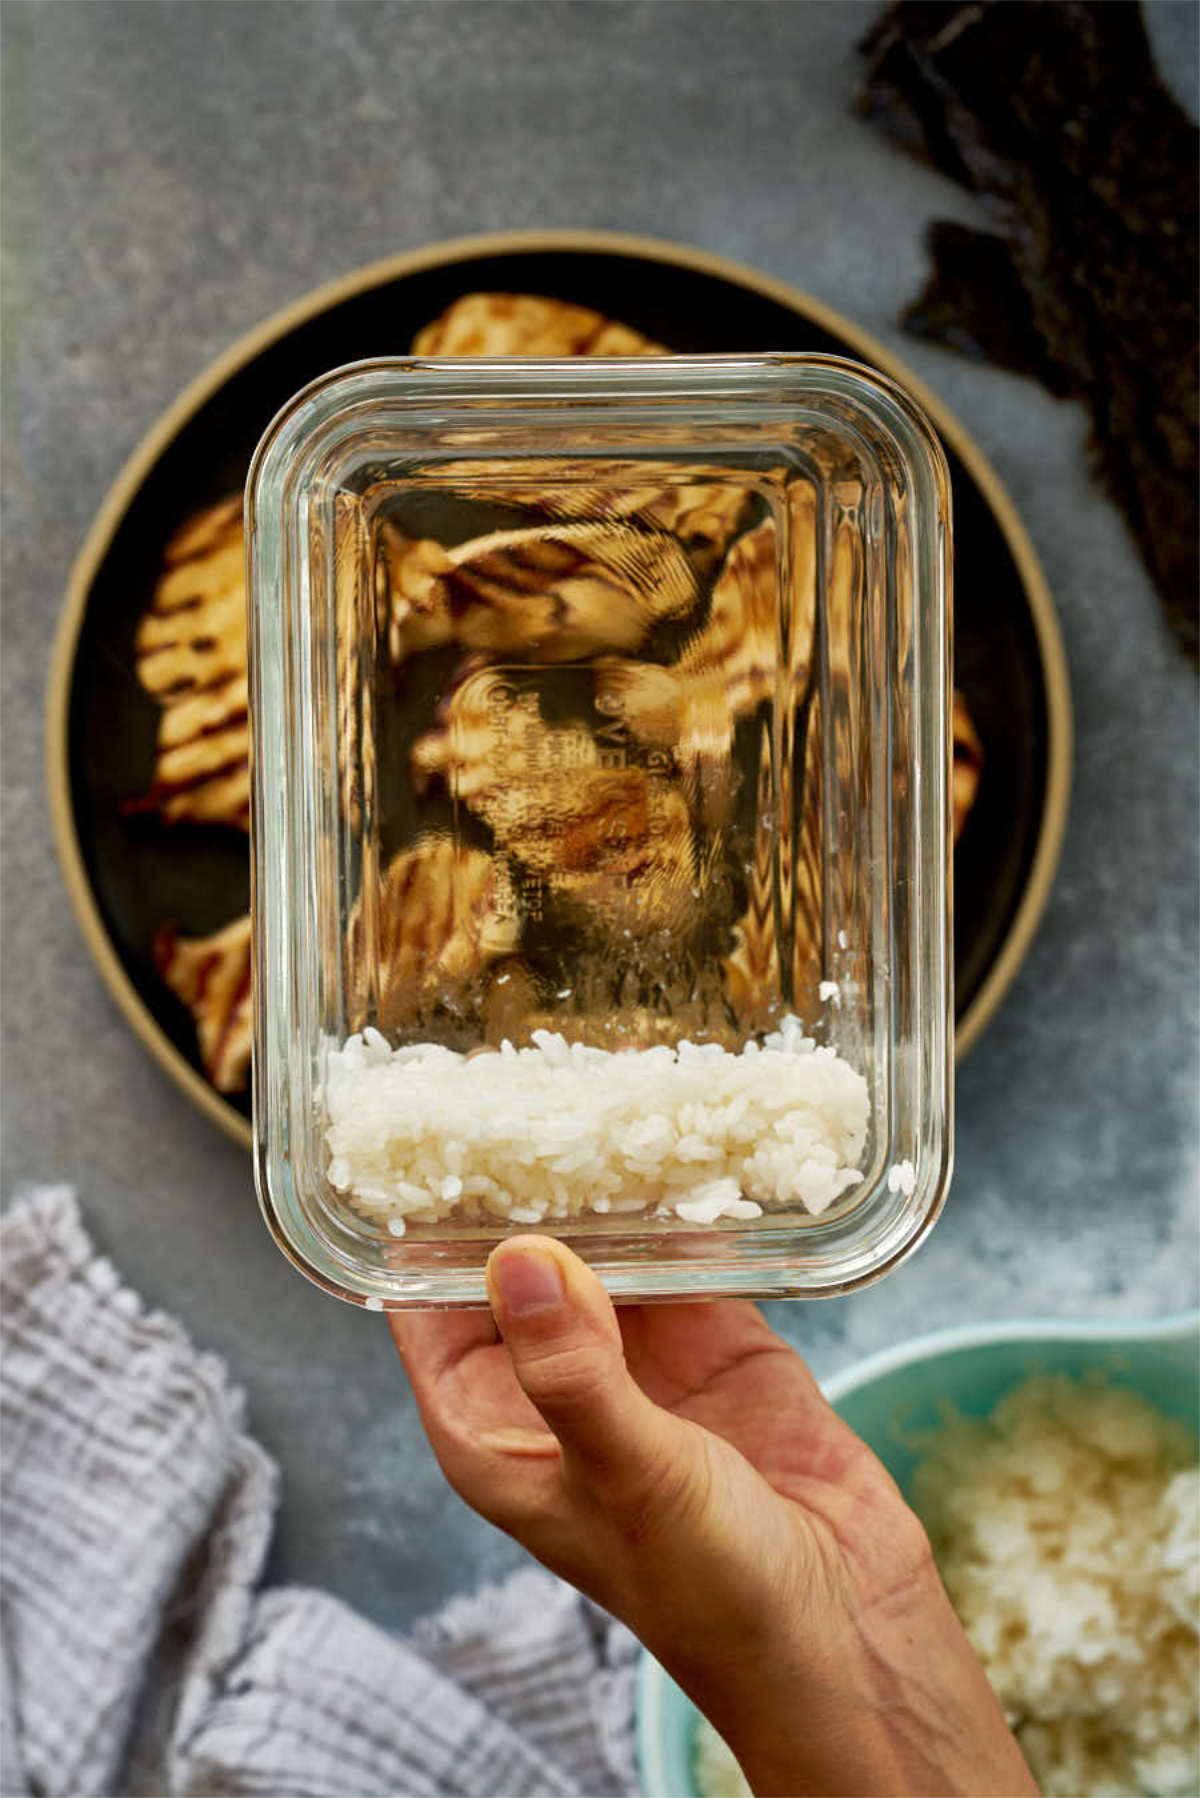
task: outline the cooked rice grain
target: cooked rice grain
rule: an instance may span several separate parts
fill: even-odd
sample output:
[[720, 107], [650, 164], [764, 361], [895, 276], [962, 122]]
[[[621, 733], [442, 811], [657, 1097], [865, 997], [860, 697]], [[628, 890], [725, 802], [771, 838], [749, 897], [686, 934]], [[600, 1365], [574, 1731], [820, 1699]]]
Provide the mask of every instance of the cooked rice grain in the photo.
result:
[[817, 1047], [792, 1017], [776, 1033], [734, 1054], [714, 1043], [613, 1052], [569, 1043], [559, 1034], [538, 1030], [531, 1046], [464, 1055], [430, 1043], [394, 1049], [370, 1028], [327, 1055], [324, 1085], [330, 1182], [361, 1213], [395, 1228], [405, 1219], [426, 1224], [451, 1216], [533, 1224], [591, 1213], [655, 1212], [699, 1225], [758, 1217], [765, 1207], [822, 1213], [859, 1180], [869, 1109], [866, 1081], [831, 1049]]
[[1099, 1380], [1040, 1375], [1013, 1388], [985, 1421], [956, 1416], [928, 1440], [913, 1482], [913, 1500], [927, 1527], [947, 1589], [1047, 1798], [1099, 1798], [1119, 1794], [1191, 1797], [1200, 1789], [1200, 1737], [1197, 1712], [1200, 1555], [1200, 1481], [1194, 1437], [1131, 1390]]

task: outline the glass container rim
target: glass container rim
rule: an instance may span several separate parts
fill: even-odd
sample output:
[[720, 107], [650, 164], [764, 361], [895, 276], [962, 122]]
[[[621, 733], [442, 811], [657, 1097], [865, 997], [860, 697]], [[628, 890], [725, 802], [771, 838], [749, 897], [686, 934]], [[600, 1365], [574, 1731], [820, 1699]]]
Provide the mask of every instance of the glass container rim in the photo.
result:
[[323, 428], [353, 405], [386, 400], [416, 412], [419, 402], [464, 403], [490, 400], [515, 402], [584, 396], [616, 406], [635, 396], [686, 404], [691, 400], [760, 402], [775, 389], [781, 402], [846, 400], [859, 407], [898, 440], [911, 459], [913, 449], [930, 462], [934, 484], [949, 492], [950, 474], [945, 452], [929, 417], [900, 383], [857, 359], [823, 353], [783, 352], [621, 357], [373, 357], [341, 365], [310, 381], [280, 408], [266, 428], [251, 459], [244, 491], [247, 535], [256, 527], [258, 493], [274, 490], [286, 471], [295, 480], [297, 451], [303, 451], [307, 462], [321, 453]]

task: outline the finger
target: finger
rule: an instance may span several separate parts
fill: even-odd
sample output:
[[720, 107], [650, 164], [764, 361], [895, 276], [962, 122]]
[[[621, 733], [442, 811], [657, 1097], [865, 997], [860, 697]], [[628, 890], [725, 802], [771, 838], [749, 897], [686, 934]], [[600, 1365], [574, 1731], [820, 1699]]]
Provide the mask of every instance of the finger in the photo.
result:
[[476, 1503], [475, 1487], [487, 1478], [492, 1455], [516, 1460], [558, 1459], [561, 1448], [517, 1383], [507, 1358], [502, 1358], [496, 1326], [490, 1313], [407, 1312], [388, 1314], [393, 1338], [409, 1377], [427, 1436], [453, 1483]]
[[771, 1330], [759, 1308], [746, 1300], [715, 1301], [623, 1306], [618, 1314], [627, 1362], [638, 1383], [657, 1403], [677, 1411], [697, 1397], [711, 1392], [760, 1355], [780, 1350], [791, 1353]]
[[636, 1385], [626, 1366], [615, 1310], [601, 1282], [564, 1244], [548, 1237], [519, 1237], [499, 1246], [489, 1259], [487, 1274], [489, 1297], [519, 1384], [562, 1445], [565, 1457], [610, 1499], [628, 1498], [637, 1504], [670, 1472], [672, 1489], [679, 1497], [697, 1455], [689, 1427], [660, 1410]]
[[486, 1311], [405, 1310], [388, 1312], [388, 1321], [395, 1344], [419, 1399], [422, 1391], [428, 1391], [470, 1354], [495, 1343], [499, 1337], [492, 1316]]
[[558, 1445], [518, 1385], [509, 1362], [500, 1349], [498, 1331], [490, 1313], [409, 1312], [389, 1314], [393, 1337], [407, 1371], [425, 1428], [436, 1446], [449, 1438], [510, 1454], [558, 1454]]
[[797, 1352], [772, 1330], [757, 1307], [745, 1301], [714, 1302], [625, 1307], [618, 1316], [628, 1365], [637, 1383], [656, 1403], [728, 1436], [749, 1394], [759, 1391], [785, 1403], [789, 1417], [797, 1427], [808, 1428], [827, 1417], [830, 1409], [812, 1373]]

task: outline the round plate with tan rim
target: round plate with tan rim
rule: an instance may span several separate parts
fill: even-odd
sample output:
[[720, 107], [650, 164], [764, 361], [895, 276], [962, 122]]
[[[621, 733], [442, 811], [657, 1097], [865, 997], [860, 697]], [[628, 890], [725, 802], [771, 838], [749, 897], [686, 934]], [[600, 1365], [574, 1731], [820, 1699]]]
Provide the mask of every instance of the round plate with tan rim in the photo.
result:
[[133, 454], [102, 507], [72, 572], [49, 678], [47, 747], [50, 809], [65, 877], [84, 935], [118, 1003], [151, 1052], [199, 1105], [233, 1134], [249, 1142], [248, 1097], [218, 1095], [201, 1070], [190, 1016], [158, 979], [151, 955], [151, 937], [166, 920], [189, 934], [208, 934], [248, 909], [249, 874], [246, 838], [228, 830], [163, 826], [125, 803], [150, 785], [158, 711], [134, 677], [132, 634], [149, 601], [169, 536], [190, 513], [241, 488], [255, 444], [277, 410], [312, 378], [349, 361], [408, 352], [415, 332], [465, 292], [481, 290], [529, 292], [589, 305], [681, 353], [803, 351], [848, 354], [891, 374], [927, 408], [947, 448], [953, 480], [956, 578], [956, 675], [983, 741], [986, 761], [978, 798], [956, 855], [957, 1053], [971, 1046], [1011, 982], [1041, 915], [1058, 857], [1067, 809], [1071, 751], [1070, 698], [1059, 630], [1043, 575], [1010, 499], [963, 427], [914, 376], [868, 335], [807, 295], [725, 259], [667, 243], [606, 233], [544, 232], [463, 239], [392, 258], [322, 288], [253, 331], [188, 388]]

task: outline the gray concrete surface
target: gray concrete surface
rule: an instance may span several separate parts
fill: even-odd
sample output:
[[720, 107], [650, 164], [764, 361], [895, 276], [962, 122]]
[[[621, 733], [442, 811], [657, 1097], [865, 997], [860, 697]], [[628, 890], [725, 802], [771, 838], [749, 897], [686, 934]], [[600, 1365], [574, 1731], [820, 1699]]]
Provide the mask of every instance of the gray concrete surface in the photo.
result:
[[[60, 883], [43, 804], [41, 711], [48, 649], [70, 560], [120, 463], [178, 390], [241, 331], [319, 282], [385, 253], [470, 230], [547, 225], [616, 227], [664, 235], [743, 258], [829, 301], [898, 350], [969, 425], [1014, 495], [1044, 563], [1064, 627], [1079, 729], [1075, 800], [1061, 873], [1041, 935], [1008, 1001], [960, 1075], [958, 1176], [944, 1219], [920, 1257], [882, 1286], [841, 1302], [777, 1309], [777, 1321], [822, 1375], [917, 1330], [990, 1316], [1164, 1314], [1197, 1301], [1197, 686], [1170, 640], [1122, 521], [1087, 479], [1083, 413], [1022, 381], [901, 338], [894, 319], [922, 278], [921, 230], [932, 215], [973, 216], [967, 197], [896, 152], [849, 113], [857, 37], [872, 14], [858, 5], [7, 4], [3, 7], [5, 176], [3, 1195], [45, 1179], [75, 1184], [95, 1237], [153, 1303], [174, 1310], [247, 1388], [252, 1425], [283, 1465], [283, 1500], [272, 1577], [320, 1583], [394, 1625], [521, 1558], [442, 1487], [381, 1322], [329, 1302], [288, 1270], [259, 1223], [246, 1159], [188, 1106], [129, 1032], [88, 959]], [[1195, 96], [1198, 14], [1192, 5], [1153, 7], [1155, 39], [1178, 92]]]

